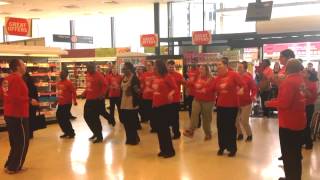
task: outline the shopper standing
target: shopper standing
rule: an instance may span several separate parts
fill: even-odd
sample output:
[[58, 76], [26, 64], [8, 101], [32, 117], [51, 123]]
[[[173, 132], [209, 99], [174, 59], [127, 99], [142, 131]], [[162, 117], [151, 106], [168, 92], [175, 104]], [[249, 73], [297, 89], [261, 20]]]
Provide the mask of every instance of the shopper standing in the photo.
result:
[[248, 62], [244, 61], [238, 64], [238, 73], [239, 73], [242, 80], [246, 85], [244, 88], [244, 92], [243, 94], [238, 96], [240, 108], [237, 117], [237, 123], [236, 121], [237, 128], [238, 140], [242, 140], [243, 138], [243, 133], [241, 129], [241, 127], [244, 129], [247, 136], [246, 141], [248, 142], [252, 141], [252, 131], [249, 122], [249, 118], [251, 113], [252, 107], [252, 102], [254, 102], [256, 98], [257, 91], [257, 87], [253, 78], [251, 74], [247, 71], [248, 67]]
[[282, 67], [279, 72], [277, 78], [274, 78], [274, 82], [279, 86], [284, 79], [285, 79], [286, 75], [286, 68], [287, 64], [291, 58], [292, 59], [296, 57], [295, 56], [294, 52], [290, 49], [287, 49], [280, 52], [280, 54], [279, 61], [282, 66]]
[[64, 134], [59, 137], [62, 138], [74, 138], [75, 134], [74, 130], [70, 121], [70, 116], [69, 116], [73, 102], [75, 106], [77, 105], [76, 94], [75, 88], [74, 87], [71, 81], [67, 79], [68, 75], [68, 71], [67, 70], [63, 70], [60, 74], [60, 80], [57, 84], [58, 97], [58, 106], [56, 114], [57, 119], [60, 127]]
[[175, 91], [173, 103], [171, 105], [172, 114], [171, 125], [173, 133], [173, 139], [179, 139], [181, 135], [180, 130], [180, 125], [179, 121], [180, 117], [179, 114], [180, 108], [181, 90], [181, 85], [185, 83], [184, 80], [183, 76], [175, 70], [175, 63], [172, 59], [171, 61], [168, 61], [167, 65], [169, 73], [175, 82], [177, 87], [177, 88]]
[[219, 148], [218, 155], [223, 155], [225, 148], [230, 152], [228, 155], [230, 157], [235, 157], [237, 150], [236, 137], [237, 139], [236, 119], [239, 108], [238, 94], [239, 95], [243, 94], [243, 90], [245, 85], [241, 78], [239, 74], [235, 72], [228, 69], [228, 60], [222, 59], [216, 63], [217, 67], [218, 75], [214, 82], [209, 89], [209, 92], [213, 91], [217, 93], [217, 118], [218, 138]]
[[160, 148], [160, 153], [157, 155], [165, 158], [169, 158], [175, 156], [175, 151], [172, 142], [171, 134], [169, 128], [171, 123], [170, 121], [172, 114], [170, 114], [170, 104], [172, 104], [174, 97], [175, 91], [177, 87], [172, 77], [168, 73], [167, 67], [163, 61], [157, 60], [155, 64], [155, 77], [152, 83], [153, 93], [153, 103], [154, 121], [158, 137]]
[[301, 150], [304, 137], [304, 131], [307, 123], [305, 109], [305, 97], [304, 93], [305, 85], [304, 80], [300, 73], [303, 68], [298, 60], [290, 60], [286, 67], [286, 78], [281, 84], [279, 88], [279, 94], [277, 99], [274, 99], [266, 103], [267, 106], [272, 107], [277, 107], [279, 114], [279, 130], [280, 144], [281, 148], [285, 174], [285, 178], [279, 178], [279, 180], [301, 180], [302, 170], [302, 166], [301, 162], [302, 158]]
[[258, 84], [260, 93], [261, 100], [261, 104], [263, 111], [263, 116], [266, 117], [270, 117], [270, 109], [266, 107], [265, 106], [265, 102], [271, 99], [271, 82], [273, 78], [273, 71], [270, 67], [271, 63], [269, 59], [264, 59], [262, 62], [263, 69], [262, 73], [262, 77]]
[[90, 63], [87, 65], [86, 88], [84, 92], [83, 92], [82, 96], [86, 98], [86, 101], [84, 107], [84, 118], [88, 126], [94, 135], [88, 139], [93, 141], [93, 143], [101, 143], [103, 139], [102, 132], [102, 127], [99, 116], [101, 113], [103, 107], [103, 101], [105, 101], [105, 96], [107, 88], [106, 82], [105, 79], [102, 74], [96, 71], [96, 68], [94, 63]]
[[[38, 91], [33, 78], [32, 78], [28, 72], [26, 72], [23, 78], [28, 88], [29, 93], [29, 97], [30, 99], [34, 99], [35, 101], [39, 102], [38, 93]], [[36, 121], [36, 115], [37, 111], [40, 111], [39, 106], [33, 106], [30, 102], [29, 105], [29, 138], [32, 139], [33, 137], [33, 132], [37, 122]]]
[[318, 89], [317, 86], [318, 80], [316, 71], [307, 69], [304, 71], [304, 75], [306, 87], [305, 91], [306, 97], [306, 111], [307, 125], [304, 131], [305, 137], [303, 145], [304, 144], [305, 144], [305, 148], [310, 150], [311, 149], [313, 148], [313, 142], [311, 138], [311, 129], [310, 129], [312, 118], [314, 111], [315, 107], [315, 103], [317, 99], [318, 95], [317, 93]]
[[115, 107], [117, 107], [118, 115], [119, 115], [119, 119], [121, 119], [120, 116], [120, 89], [122, 77], [123, 76], [119, 75], [115, 66], [113, 66], [111, 72], [112, 73], [107, 76], [108, 91], [109, 89], [108, 94], [110, 101], [110, 114], [112, 117], [112, 119], [115, 119], [114, 116]]
[[214, 104], [215, 98], [215, 97], [214, 93], [210, 92], [206, 92], [206, 89], [212, 84], [214, 80], [211, 76], [209, 71], [209, 67], [206, 65], [201, 65], [199, 69], [200, 73], [192, 84], [189, 84], [189, 88], [190, 87], [194, 88], [194, 99], [192, 104], [192, 108], [191, 121], [189, 128], [184, 133], [185, 136], [192, 138], [194, 134], [195, 129], [198, 127], [199, 123], [199, 115], [202, 114], [203, 120], [203, 128], [205, 135], [205, 141], [211, 140], [212, 138], [211, 124], [212, 122], [212, 109]]
[[29, 142], [29, 102], [36, 107], [38, 105], [37, 101], [29, 98], [28, 88], [26, 84], [23, 79], [23, 76], [26, 72], [26, 68], [24, 63], [22, 60], [14, 59], [9, 62], [9, 67], [12, 72], [9, 76], [6, 77], [2, 83], [2, 89], [1, 94], [3, 98], [4, 106], [4, 117], [9, 137], [10, 145], [11, 149], [7, 160], [5, 164], [5, 173], [11, 174], [18, 173], [22, 168], [25, 161], [26, 155], [28, 150]]
[[155, 74], [153, 68], [154, 70], [154, 65], [153, 61], [148, 61], [146, 64], [146, 66], [147, 72], [144, 73], [141, 78], [142, 99], [142, 117], [143, 121], [150, 121], [151, 130], [150, 132], [154, 133], [156, 132], [154, 123], [153, 119], [152, 104], [153, 95], [152, 82], [154, 78]]
[[138, 130], [139, 117], [138, 116], [139, 101], [140, 91], [140, 84], [138, 79], [136, 75], [135, 76], [135, 71], [134, 67], [130, 62], [126, 62], [124, 65], [122, 71], [123, 69], [124, 76], [121, 83], [121, 106], [120, 104], [121, 110], [121, 118], [125, 129], [126, 135], [126, 144], [132, 145], [136, 145], [139, 144], [140, 140], [137, 130]]

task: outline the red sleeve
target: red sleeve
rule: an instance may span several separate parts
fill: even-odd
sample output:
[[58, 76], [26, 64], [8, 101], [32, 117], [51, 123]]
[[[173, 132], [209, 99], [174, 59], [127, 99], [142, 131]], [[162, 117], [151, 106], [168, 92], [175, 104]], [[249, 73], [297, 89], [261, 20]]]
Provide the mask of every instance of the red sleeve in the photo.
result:
[[8, 95], [10, 97], [10, 101], [13, 101], [15, 103], [19, 103], [29, 101], [29, 97], [28, 96], [26, 97], [27, 96], [22, 96], [20, 90], [24, 88], [20, 87], [22, 86], [23, 80], [15, 81], [10, 82], [9, 86]]
[[76, 96], [76, 91], [71, 81], [69, 81], [71, 92], [72, 90], [72, 98], [74, 103], [78, 102], [77, 101]]
[[100, 97], [105, 97], [107, 90], [107, 83], [105, 78], [100, 74], [99, 73], [99, 77], [101, 85], [101, 92], [99, 93], [100, 95]]
[[295, 90], [292, 84], [293, 83], [287, 82], [283, 82], [283, 83], [279, 90], [279, 94], [277, 99], [278, 103], [278, 108], [285, 109], [289, 108], [292, 104], [293, 100], [294, 100]]
[[271, 99], [269, 102], [268, 100], [266, 106], [269, 107], [277, 108], [279, 103], [280, 102], [276, 99]]
[[311, 94], [307, 97], [310, 97], [310, 99], [316, 99], [318, 95], [317, 92], [317, 84], [315, 83], [311, 83], [309, 87], [308, 88], [308, 89], [310, 93]]

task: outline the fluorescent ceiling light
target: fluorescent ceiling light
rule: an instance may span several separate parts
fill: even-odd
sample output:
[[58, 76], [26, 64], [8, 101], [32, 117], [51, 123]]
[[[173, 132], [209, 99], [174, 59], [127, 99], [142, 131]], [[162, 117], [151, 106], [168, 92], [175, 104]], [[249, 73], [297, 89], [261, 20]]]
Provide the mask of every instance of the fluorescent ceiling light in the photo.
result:
[[6, 5], [10, 4], [10, 2], [2, 1], [0, 1], [0, 5]]

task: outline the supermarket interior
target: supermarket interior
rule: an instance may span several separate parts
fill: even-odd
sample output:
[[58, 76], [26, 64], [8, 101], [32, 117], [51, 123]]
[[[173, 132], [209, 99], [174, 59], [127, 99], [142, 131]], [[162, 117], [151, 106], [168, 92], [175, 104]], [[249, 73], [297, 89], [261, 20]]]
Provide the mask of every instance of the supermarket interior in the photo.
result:
[[[285, 165], [292, 159], [287, 160], [279, 137], [281, 133], [279, 109], [269, 109], [266, 116], [262, 82], [265, 74], [261, 68], [267, 60], [274, 77], [278, 77], [277, 65], [284, 70], [287, 65], [280, 62], [288, 49], [296, 56], [290, 58], [297, 59], [306, 70], [316, 73], [315, 88], [319, 88], [320, 52], [320, 0], [135, 0], [52, 0], [48, 1], [30, 0], [0, 0], [0, 47], [0, 80], [1, 84], [0, 113], [0, 168], [0, 180], [27, 179], [49, 180], [64, 179], [103, 180], [210, 180], [214, 179], [223, 180], [320, 180], [320, 90], [316, 89], [316, 97], [313, 104], [314, 112], [307, 124], [312, 141], [312, 148], [306, 148], [300, 144], [302, 171], [298, 178], [288, 174], [296, 174]], [[210, 123], [211, 135], [207, 138], [204, 105], [199, 106], [198, 120], [202, 121], [203, 128], [192, 130], [192, 138], [188, 135], [195, 107], [196, 98], [189, 104], [188, 99], [193, 82], [189, 71], [198, 67], [195, 77], [201, 76], [201, 68], [206, 67], [209, 77], [214, 80], [220, 77], [219, 63], [223, 57], [228, 59], [228, 70], [237, 72], [239, 65], [246, 61], [247, 70], [258, 91], [250, 101], [250, 106], [248, 124], [252, 130], [251, 140], [236, 137], [239, 133], [235, 132], [237, 153], [235, 157], [219, 156], [221, 148], [219, 130], [219, 92], [210, 110]], [[125, 118], [122, 112], [124, 98], [131, 96], [123, 88], [127, 88], [125, 82], [129, 62], [137, 70], [146, 69], [148, 74], [150, 62], [157, 67], [158, 61], [166, 63], [173, 62], [175, 70], [183, 79], [180, 84], [175, 85], [178, 89], [178, 125], [179, 136], [173, 135], [172, 143], [175, 150], [173, 157], [167, 158], [159, 158], [159, 142], [161, 155], [162, 149], [160, 124], [156, 133], [151, 133], [153, 127], [150, 117], [150, 123], [143, 121], [147, 114], [156, 114], [157, 107], [150, 107], [150, 112], [144, 112], [144, 91], [138, 108], [134, 110], [141, 121], [138, 133], [138, 145], [128, 145], [128, 127], [120, 117]], [[43, 114], [45, 126], [34, 130], [33, 138], [29, 140], [25, 160], [19, 159], [19, 169], [11, 170], [10, 158], [14, 153], [14, 139], [9, 130], [6, 99], [8, 88], [4, 86], [13, 73], [12, 64], [13, 60], [22, 60], [37, 90], [37, 117]], [[92, 63], [95, 70], [104, 77], [108, 91], [104, 95], [104, 111], [111, 112], [113, 101], [108, 88], [114, 85], [110, 81], [112, 73], [122, 75], [118, 85], [121, 104], [114, 113], [115, 125], [100, 113], [103, 138], [100, 143], [93, 143], [87, 139], [92, 135], [96, 136], [85, 116], [88, 104], [88, 86], [92, 86], [88, 79]], [[73, 136], [65, 138], [60, 136], [64, 131], [58, 115], [60, 92], [61, 72], [66, 72], [75, 92], [77, 104], [72, 105], [71, 115], [68, 119], [74, 128]], [[279, 99], [273, 90], [280, 94], [281, 86], [269, 78], [270, 99]], [[137, 73], [142, 91], [149, 83], [146, 75]], [[164, 113], [154, 119], [172, 119], [170, 113]], [[174, 130], [174, 124], [167, 125]], [[15, 104], [16, 109], [24, 108]], [[239, 105], [238, 117], [242, 110]], [[285, 160], [277, 160], [282, 155]], [[207, 92], [207, 86], [202, 93]], [[234, 129], [238, 128], [234, 122]]]

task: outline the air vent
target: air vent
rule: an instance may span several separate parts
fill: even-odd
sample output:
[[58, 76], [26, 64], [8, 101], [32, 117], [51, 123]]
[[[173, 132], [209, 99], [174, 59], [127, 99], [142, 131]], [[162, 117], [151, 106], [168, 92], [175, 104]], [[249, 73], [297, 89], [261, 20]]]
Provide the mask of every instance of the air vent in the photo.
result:
[[28, 11], [35, 12], [42, 12], [44, 10], [40, 9], [34, 8], [36, 9], [31, 9]]
[[70, 9], [75, 9], [80, 7], [76, 5], [67, 5], [63, 7]]
[[110, 0], [111, 1], [104, 1], [104, 4], [118, 4], [118, 2]]

